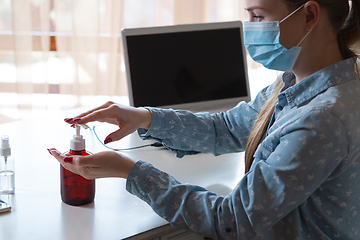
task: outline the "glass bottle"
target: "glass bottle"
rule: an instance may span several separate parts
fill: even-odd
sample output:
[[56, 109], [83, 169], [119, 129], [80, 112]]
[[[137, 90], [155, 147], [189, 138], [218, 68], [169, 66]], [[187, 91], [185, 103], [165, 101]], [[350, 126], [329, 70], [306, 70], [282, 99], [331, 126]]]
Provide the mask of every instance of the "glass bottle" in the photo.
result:
[[0, 194], [11, 194], [15, 192], [15, 167], [14, 158], [11, 154], [11, 150], [9, 142], [9, 136], [5, 135], [4, 134], [1, 138], [0, 151]]

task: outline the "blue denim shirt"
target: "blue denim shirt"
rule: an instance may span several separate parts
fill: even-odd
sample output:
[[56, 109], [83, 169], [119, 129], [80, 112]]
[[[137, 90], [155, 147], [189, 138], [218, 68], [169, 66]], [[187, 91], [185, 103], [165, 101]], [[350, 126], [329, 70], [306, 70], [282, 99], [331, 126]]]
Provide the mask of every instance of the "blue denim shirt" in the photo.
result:
[[[324, 68], [294, 85], [295, 77], [292, 73], [285, 73], [282, 78], [285, 85], [279, 95], [271, 123], [264, 139], [255, 152], [251, 169], [241, 180], [232, 192], [226, 196], [218, 196], [202, 187], [181, 183], [168, 174], [143, 161], [138, 161], [131, 170], [127, 180], [127, 190], [147, 202], [155, 212], [175, 226], [188, 229], [202, 235], [218, 239], [360, 239], [360, 173], [360, 87], [360, 82], [354, 68], [354, 59], [348, 59]], [[175, 151], [178, 156], [203, 152], [210, 152], [216, 155], [240, 151], [244, 151], [250, 130], [262, 106], [275, 88], [275, 83], [260, 92], [251, 103], [241, 102], [234, 108], [226, 112], [214, 114], [202, 113], [194, 114], [189, 112], [149, 108], [153, 115], [152, 125], [148, 131], [140, 132], [142, 139], [152, 138], [160, 140], [169, 148]]]

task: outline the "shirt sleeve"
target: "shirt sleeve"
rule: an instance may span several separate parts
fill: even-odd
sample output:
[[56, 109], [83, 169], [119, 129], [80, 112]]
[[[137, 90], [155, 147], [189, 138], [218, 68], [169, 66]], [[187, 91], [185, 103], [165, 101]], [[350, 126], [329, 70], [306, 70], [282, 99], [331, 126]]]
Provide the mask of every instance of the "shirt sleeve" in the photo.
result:
[[[335, 173], [337, 168], [346, 161], [348, 153], [348, 132], [340, 120], [333, 114], [323, 110], [316, 110], [300, 117], [277, 131], [270, 134], [258, 148], [251, 170], [244, 177], [230, 194], [226, 196], [219, 196], [198, 186], [180, 183], [170, 175], [161, 171], [150, 164], [142, 161], [137, 162], [130, 172], [127, 181], [127, 190], [145, 201], [153, 208], [156, 213], [177, 227], [185, 228], [204, 236], [208, 236], [217, 239], [254, 239], [294, 210]], [[277, 147], [273, 149], [268, 149], [267, 141], [278, 141]], [[266, 153], [257, 156], [261, 150]]]
[[253, 125], [260, 111], [262, 106], [270, 96], [275, 87], [275, 83], [261, 90], [254, 100], [248, 103], [242, 101], [235, 107], [226, 112], [222, 112], [213, 114], [205, 113], [193, 113], [189, 111], [167, 109], [163, 109], [147, 107], [152, 113], [152, 123], [149, 130], [139, 129], [138, 133], [142, 139], [155, 139], [162, 142], [164, 146], [176, 152], [176, 157], [183, 157], [184, 155], [200, 153], [210, 153], [217, 155], [234, 152], [244, 151], [246, 146], [247, 140]]

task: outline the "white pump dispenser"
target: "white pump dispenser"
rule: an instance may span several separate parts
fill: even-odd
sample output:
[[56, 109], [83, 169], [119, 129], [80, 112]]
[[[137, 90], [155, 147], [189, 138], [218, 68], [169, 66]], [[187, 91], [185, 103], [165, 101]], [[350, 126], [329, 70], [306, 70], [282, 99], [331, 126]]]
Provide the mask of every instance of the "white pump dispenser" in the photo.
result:
[[11, 150], [9, 142], [9, 136], [5, 135], [3, 135], [2, 137], [1, 135], [0, 152], [0, 194], [10, 194], [15, 192], [15, 168], [14, 159], [12, 155], [11, 154]]
[[88, 125], [80, 124], [75, 124], [76, 134], [77, 135], [74, 135], [72, 140], [70, 140], [70, 149], [74, 151], [80, 151], [85, 150], [85, 140], [81, 134], [80, 136], [80, 128], [83, 127], [85, 129], [89, 128], [86, 126]]
[[5, 157], [5, 159], [9, 156], [11, 155], [11, 150], [9, 142], [9, 137], [6, 135], [5, 135], [1, 137], [0, 153], [0, 157], [1, 156]]

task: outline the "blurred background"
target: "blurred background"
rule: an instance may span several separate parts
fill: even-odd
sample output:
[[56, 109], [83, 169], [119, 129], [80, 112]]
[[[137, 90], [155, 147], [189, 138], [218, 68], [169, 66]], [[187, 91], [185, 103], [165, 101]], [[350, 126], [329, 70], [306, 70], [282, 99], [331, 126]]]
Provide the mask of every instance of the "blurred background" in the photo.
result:
[[[127, 89], [120, 34], [122, 28], [148, 27], [181, 24], [216, 22], [239, 20], [243, 21], [247, 20], [248, 16], [244, 9], [244, 0], [0, 0], [0, 123], [8, 122], [25, 118], [40, 117], [56, 114], [62, 111], [78, 107], [96, 106], [110, 100], [124, 104], [128, 104]], [[265, 69], [248, 58], [248, 65], [251, 95], [253, 99], [257, 92], [273, 81], [279, 73]]]

